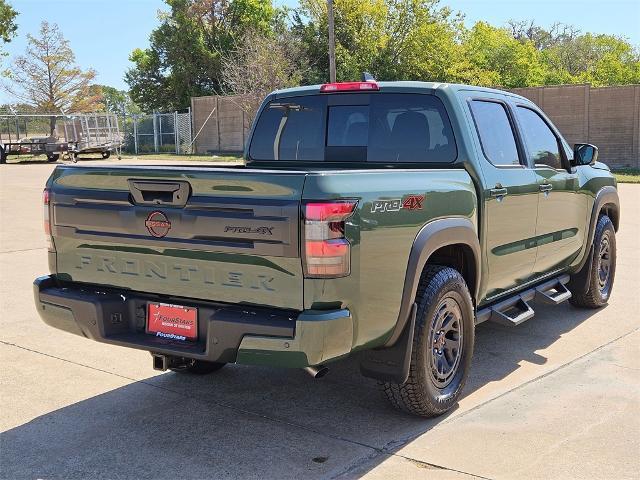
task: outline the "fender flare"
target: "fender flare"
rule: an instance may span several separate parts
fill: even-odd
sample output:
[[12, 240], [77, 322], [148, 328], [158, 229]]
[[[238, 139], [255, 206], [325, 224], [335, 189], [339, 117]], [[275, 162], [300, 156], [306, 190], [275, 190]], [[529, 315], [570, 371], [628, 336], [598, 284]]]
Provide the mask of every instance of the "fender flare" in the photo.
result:
[[410, 252], [405, 279], [400, 310], [396, 324], [392, 334], [384, 346], [392, 346], [398, 339], [408, 319], [413, 304], [414, 304], [421, 275], [429, 257], [437, 250], [448, 245], [463, 244], [471, 248], [474, 259], [474, 270], [471, 274], [475, 277], [474, 290], [471, 294], [473, 299], [477, 299], [479, 287], [481, 254], [479, 241], [474, 224], [468, 218], [446, 218], [433, 221], [425, 225], [417, 235]]
[[613, 219], [611, 217], [616, 233], [619, 227], [620, 212], [619, 199], [617, 189], [612, 186], [605, 186], [597, 192], [592, 209], [587, 237], [587, 239], [581, 261], [571, 269], [572, 273], [579, 272], [591, 257], [591, 251], [595, 233], [595, 229], [601, 212], [606, 205], [611, 205], [613, 210]]
[[364, 376], [397, 383], [404, 383], [408, 376], [412, 345], [416, 312], [415, 300], [418, 286], [423, 269], [431, 255], [440, 248], [450, 245], [463, 244], [471, 249], [473, 258], [471, 275], [474, 279], [473, 299], [477, 299], [480, 284], [481, 264], [481, 253], [478, 235], [474, 224], [471, 220], [461, 217], [454, 217], [435, 220], [424, 225], [413, 242], [408, 261], [399, 314], [394, 329], [383, 347], [367, 351], [359, 369]]

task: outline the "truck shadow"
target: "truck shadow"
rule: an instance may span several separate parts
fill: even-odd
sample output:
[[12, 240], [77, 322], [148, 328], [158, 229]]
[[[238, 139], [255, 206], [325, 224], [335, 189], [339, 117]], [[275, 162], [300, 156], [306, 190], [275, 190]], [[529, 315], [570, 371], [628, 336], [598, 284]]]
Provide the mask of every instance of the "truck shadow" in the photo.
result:
[[[54, 411], [5, 432], [0, 437], [0, 470], [5, 478], [251, 478], [325, 478], [340, 475], [357, 462], [376, 464], [375, 455], [381, 452], [390, 453], [417, 436], [425, 433], [447, 417], [428, 420], [413, 417], [394, 410], [379, 393], [374, 381], [360, 377], [357, 356], [331, 365], [331, 372], [322, 380], [314, 380], [302, 371], [231, 365], [210, 376], [200, 377], [170, 373], [148, 378]], [[466, 396], [493, 382], [500, 382], [527, 363], [543, 367], [548, 361], [544, 349], [598, 312], [574, 309], [568, 305], [549, 307], [537, 304], [536, 318], [514, 329], [486, 323], [477, 327], [475, 360], [465, 391]], [[495, 390], [505, 391], [541, 374], [544, 368], [535, 368], [527, 378], [507, 386], [508, 379]]]

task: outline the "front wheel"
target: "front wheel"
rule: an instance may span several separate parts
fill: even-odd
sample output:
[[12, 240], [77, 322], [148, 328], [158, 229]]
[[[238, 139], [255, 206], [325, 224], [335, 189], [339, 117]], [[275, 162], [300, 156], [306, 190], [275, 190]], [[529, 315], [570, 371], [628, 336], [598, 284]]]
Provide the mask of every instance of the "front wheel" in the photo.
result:
[[401, 384], [385, 382], [381, 384], [387, 397], [394, 406], [409, 413], [426, 417], [431, 417], [443, 414], [454, 406], [461, 394], [468, 375], [473, 353], [474, 339], [474, 312], [472, 300], [464, 278], [453, 268], [434, 265], [430, 265], [425, 268], [418, 289], [416, 301], [418, 306], [408, 380]]
[[616, 267], [616, 245], [615, 230], [611, 219], [605, 215], [601, 215], [595, 229], [593, 245], [593, 256], [592, 261], [585, 264], [582, 270], [574, 275], [569, 284], [572, 295], [570, 302], [573, 306], [588, 308], [598, 308], [604, 306], [608, 301], [612, 291]]
[[60, 155], [56, 153], [52, 153], [54, 154], [47, 154], [47, 161], [50, 162], [55, 162], [59, 159]]

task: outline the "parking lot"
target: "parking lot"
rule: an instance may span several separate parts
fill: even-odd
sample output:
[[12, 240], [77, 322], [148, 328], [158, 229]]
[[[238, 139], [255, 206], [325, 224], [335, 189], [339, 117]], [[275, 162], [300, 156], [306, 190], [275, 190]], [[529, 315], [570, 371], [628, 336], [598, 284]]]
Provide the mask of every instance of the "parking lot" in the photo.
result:
[[447, 416], [428, 421], [395, 411], [378, 392], [374, 381], [359, 376], [357, 357], [333, 364], [329, 375], [316, 381], [302, 371], [230, 365], [214, 375], [198, 377], [153, 371], [149, 353], [96, 343], [49, 328], [41, 322], [33, 306], [32, 279], [47, 272], [46, 250], [42, 224], [42, 187], [55, 164], [3, 164], [0, 169], [0, 304], [1, 400], [0, 477], [5, 478], [305, 478], [436, 478], [638, 478], [640, 474], [640, 255], [640, 185], [620, 184], [621, 226], [618, 235], [618, 264], [612, 301], [602, 310], [578, 310], [565, 303], [557, 308], [536, 304], [537, 317], [514, 329], [486, 323], [478, 326], [472, 372], [459, 407]]

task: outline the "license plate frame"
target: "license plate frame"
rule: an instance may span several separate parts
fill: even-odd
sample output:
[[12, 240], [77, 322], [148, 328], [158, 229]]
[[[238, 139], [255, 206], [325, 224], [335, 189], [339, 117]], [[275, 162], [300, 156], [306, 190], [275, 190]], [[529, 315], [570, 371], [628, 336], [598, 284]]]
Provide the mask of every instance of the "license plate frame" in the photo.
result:
[[157, 337], [173, 340], [188, 341], [195, 342], [198, 338], [198, 308], [190, 306], [159, 302], [147, 302], [146, 329], [146, 333], [151, 334]]

